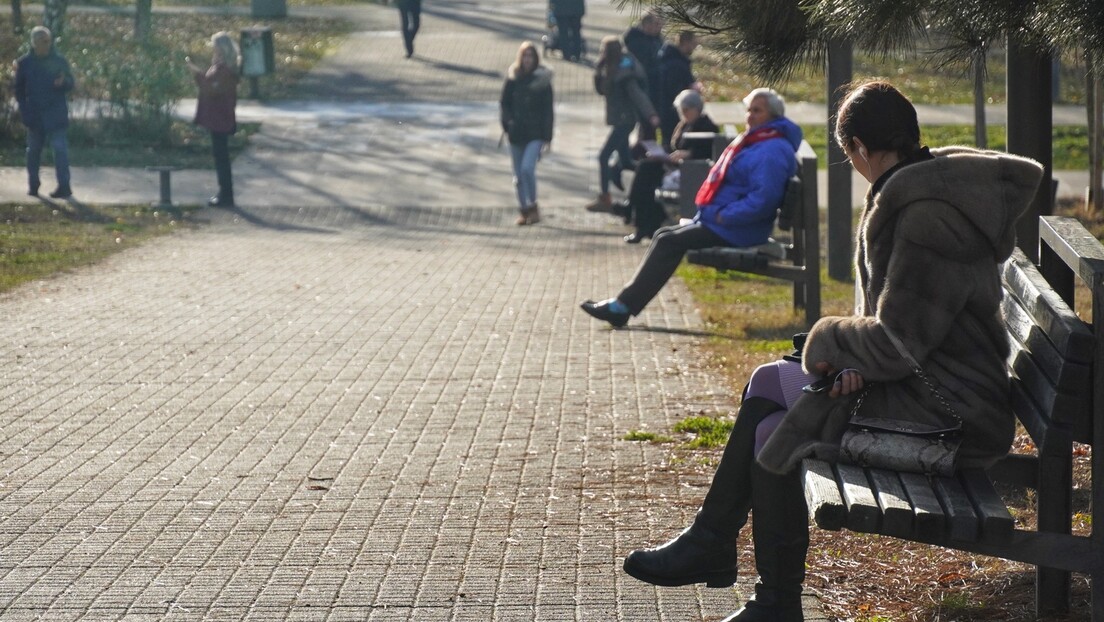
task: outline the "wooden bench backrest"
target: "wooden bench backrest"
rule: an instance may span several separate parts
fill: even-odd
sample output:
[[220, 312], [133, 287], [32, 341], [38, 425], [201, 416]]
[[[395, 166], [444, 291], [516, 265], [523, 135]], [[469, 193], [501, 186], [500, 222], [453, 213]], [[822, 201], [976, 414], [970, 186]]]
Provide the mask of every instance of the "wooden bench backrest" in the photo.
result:
[[1002, 277], [1005, 291], [1002, 309], [1011, 346], [1009, 362], [1013, 409], [1042, 454], [1052, 450], [1061, 452], [1064, 442], [1052, 443], [1049, 438], [1057, 432], [1067, 439], [1072, 430], [1074, 441], [1091, 442], [1091, 401], [1084, 398], [1091, 393], [1092, 383], [1091, 364], [1094, 351], [1093, 337], [1089, 328], [1049, 285], [1032, 262], [1017, 249], [1013, 256], [1004, 264]]

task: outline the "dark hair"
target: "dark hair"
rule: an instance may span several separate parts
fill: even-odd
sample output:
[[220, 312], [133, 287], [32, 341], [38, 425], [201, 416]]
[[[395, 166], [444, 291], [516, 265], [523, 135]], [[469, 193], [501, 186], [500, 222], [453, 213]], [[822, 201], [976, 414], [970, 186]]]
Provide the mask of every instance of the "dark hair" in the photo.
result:
[[886, 81], [876, 80], [853, 87], [841, 102], [837, 115], [835, 129], [835, 139], [844, 152], [849, 152], [853, 139], [857, 137], [869, 151], [895, 151], [902, 158], [907, 158], [920, 149], [920, 133], [916, 111], [911, 101]]

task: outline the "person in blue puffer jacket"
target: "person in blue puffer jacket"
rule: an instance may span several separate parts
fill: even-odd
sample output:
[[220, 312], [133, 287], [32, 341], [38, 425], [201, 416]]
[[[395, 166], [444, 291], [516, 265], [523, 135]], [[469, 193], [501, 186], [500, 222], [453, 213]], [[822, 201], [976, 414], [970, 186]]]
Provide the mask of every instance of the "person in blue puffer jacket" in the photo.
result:
[[785, 104], [780, 95], [772, 89], [757, 88], [744, 99], [746, 107], [746, 131], [730, 144], [714, 165], [696, 197], [698, 211], [692, 222], [659, 229], [633, 278], [616, 297], [600, 302], [585, 300], [580, 307], [587, 313], [616, 327], [625, 326], [630, 316], [638, 315], [662, 288], [689, 250], [719, 246], [749, 247], [767, 242], [784, 195], [787, 181], [797, 170], [796, 152], [803, 138], [801, 129], [785, 116]]

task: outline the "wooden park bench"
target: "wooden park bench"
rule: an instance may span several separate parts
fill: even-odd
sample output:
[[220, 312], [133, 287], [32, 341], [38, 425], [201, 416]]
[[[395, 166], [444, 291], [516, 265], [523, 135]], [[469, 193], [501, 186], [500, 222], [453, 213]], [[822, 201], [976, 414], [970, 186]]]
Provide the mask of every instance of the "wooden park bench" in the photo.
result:
[[[1093, 528], [1091, 536], [1072, 535], [1072, 465], [1074, 442], [1092, 444], [1092, 510], [1104, 509], [1104, 459], [1096, 461], [1096, 451], [1104, 448], [1104, 401], [1104, 354], [1096, 338], [1104, 329], [1104, 248], [1074, 219], [1048, 216], [1040, 219], [1040, 263], [1037, 267], [1019, 251], [1003, 266], [1003, 319], [1012, 348], [1009, 364], [1013, 412], [1029, 434], [1036, 448], [1030, 455], [1010, 454], [989, 470], [961, 470], [953, 477], [934, 477], [806, 459], [803, 464], [805, 494], [811, 519], [821, 529], [873, 533], [1036, 565], [1036, 607], [1039, 614], [1068, 611], [1071, 589], [1070, 572], [1084, 573], [1092, 577], [1093, 621], [1104, 622], [1104, 531]], [[1037, 529], [1020, 529], [994, 487], [996, 481], [1036, 490]], [[1082, 280], [1092, 297], [1092, 325], [1082, 320], [1072, 311], [1075, 278]]]
[[[686, 258], [691, 263], [726, 270], [755, 274], [792, 281], [794, 285], [793, 303], [795, 309], [804, 309], [806, 322], [810, 327], [821, 315], [819, 213], [817, 191], [817, 167], [816, 156], [809, 144], [803, 141], [798, 153], [798, 173], [788, 181], [784, 201], [779, 209], [778, 228], [790, 233], [788, 240], [780, 238], [755, 247], [717, 247], [690, 251]], [[703, 172], [692, 169], [690, 175], [683, 169], [681, 183], [685, 186], [698, 183], [688, 195], [692, 201], [709, 168], [706, 163]], [[703, 167], [694, 160], [694, 167]], [[685, 190], [680, 188], [680, 195], [685, 195]]]

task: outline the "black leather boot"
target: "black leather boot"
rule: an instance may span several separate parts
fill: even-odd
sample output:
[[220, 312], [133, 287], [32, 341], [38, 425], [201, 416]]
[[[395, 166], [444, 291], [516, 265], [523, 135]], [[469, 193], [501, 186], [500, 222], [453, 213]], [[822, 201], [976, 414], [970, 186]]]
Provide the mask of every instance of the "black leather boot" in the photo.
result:
[[736, 560], [736, 540], [740, 530], [746, 524], [752, 501], [752, 470], [754, 462], [755, 429], [763, 419], [785, 407], [764, 398], [752, 397], [744, 400], [707, 495], [692, 525], [674, 539], [656, 548], [635, 550], [626, 557], [623, 567], [626, 573], [642, 581], [663, 586], [678, 586], [704, 582], [709, 587], [728, 587], [734, 583], [737, 575]]
[[771, 474], [756, 463], [752, 471], [752, 526], [756, 565], [759, 577], [755, 587], [755, 596], [744, 607], [727, 618], [722, 622], [804, 622], [801, 600], [802, 585], [805, 575], [805, 560], [809, 542], [807, 510], [799, 473], [795, 471], [784, 475]]

